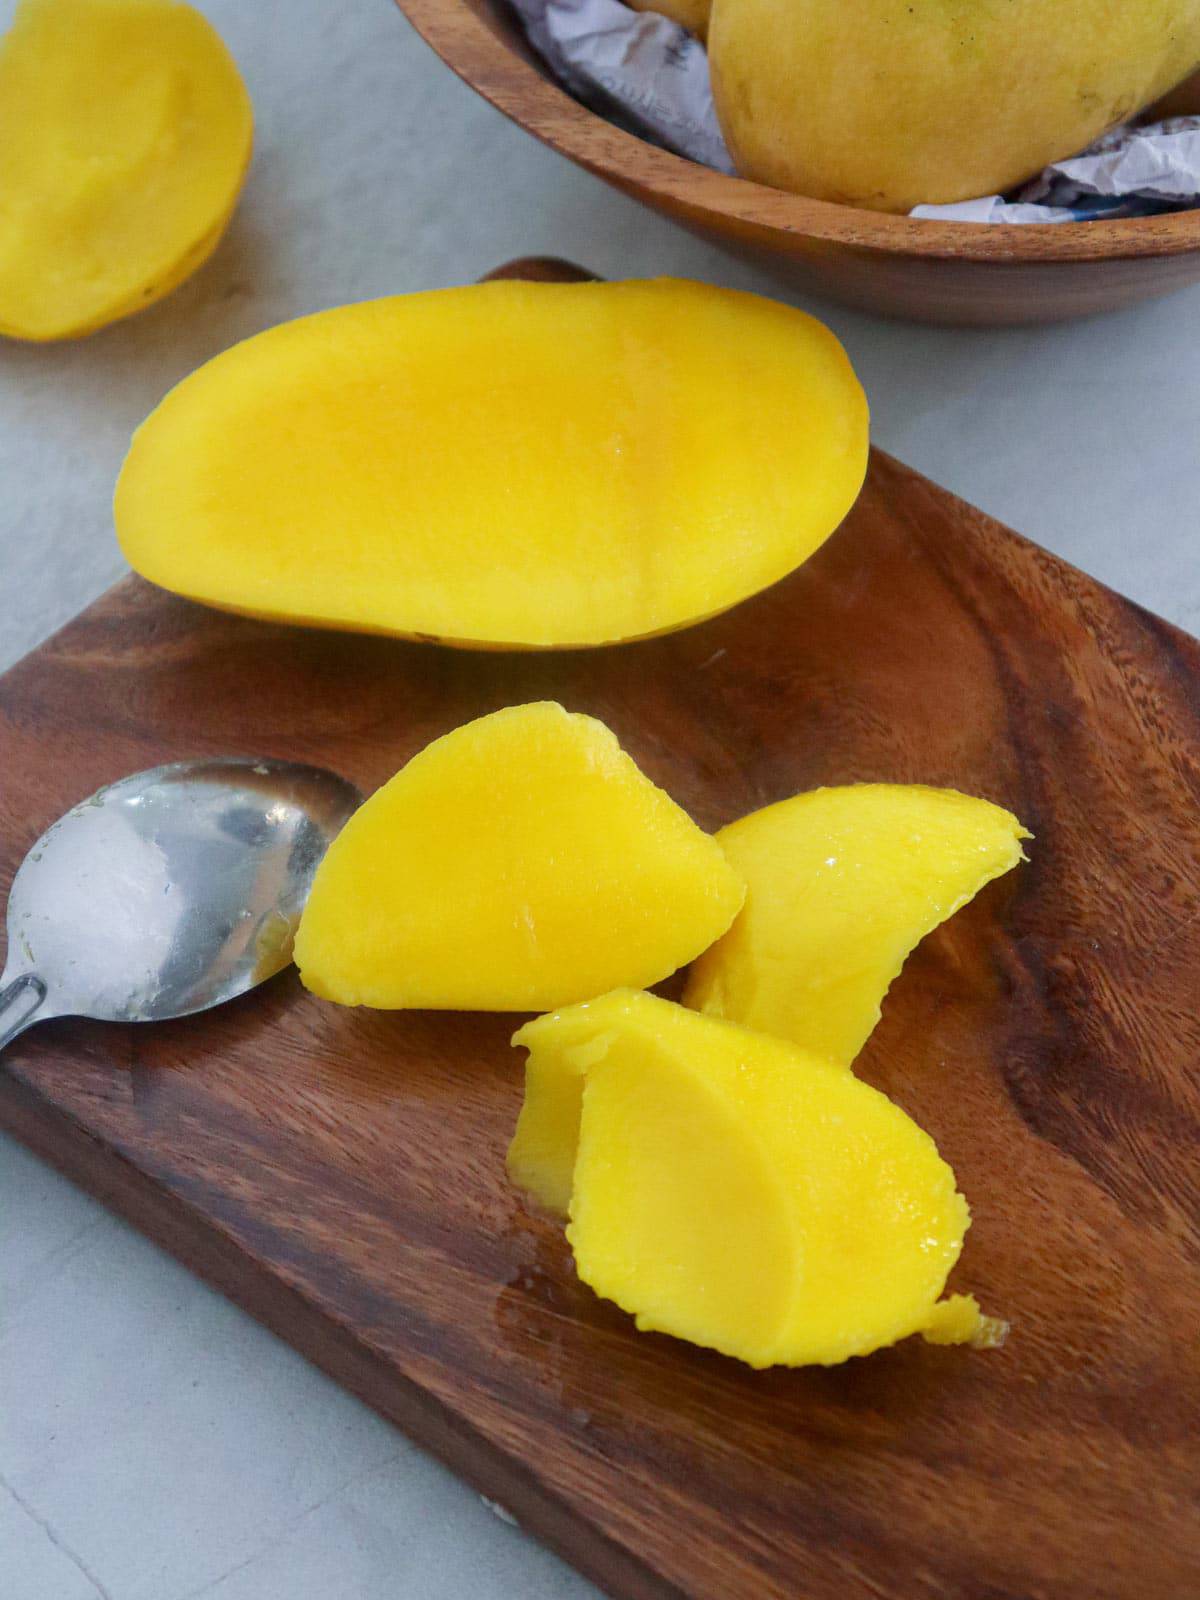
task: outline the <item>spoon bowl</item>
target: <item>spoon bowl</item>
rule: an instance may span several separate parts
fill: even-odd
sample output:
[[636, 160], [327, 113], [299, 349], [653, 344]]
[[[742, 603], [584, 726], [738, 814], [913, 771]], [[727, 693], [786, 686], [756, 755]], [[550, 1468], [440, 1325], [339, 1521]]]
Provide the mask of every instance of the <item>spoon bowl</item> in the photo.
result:
[[66, 1015], [121, 1022], [165, 1020], [201, 1011], [243, 994], [290, 963], [293, 937], [315, 872], [329, 844], [362, 800], [352, 784], [325, 769], [283, 762], [224, 758], [174, 763], [132, 775], [97, 791], [54, 823], [32, 848], [16, 874], [9, 899], [7, 964], [0, 985], [0, 1046], [35, 1020]]

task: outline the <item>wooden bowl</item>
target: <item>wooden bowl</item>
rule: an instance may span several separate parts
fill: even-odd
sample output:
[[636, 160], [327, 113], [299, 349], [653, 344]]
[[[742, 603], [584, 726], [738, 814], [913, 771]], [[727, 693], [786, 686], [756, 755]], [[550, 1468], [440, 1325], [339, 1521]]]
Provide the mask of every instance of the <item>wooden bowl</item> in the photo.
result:
[[1049, 321], [1101, 312], [1173, 291], [1200, 279], [1200, 209], [1150, 218], [1062, 225], [1018, 226], [947, 223], [888, 215], [807, 199], [713, 171], [624, 132], [581, 105], [555, 83], [527, 45], [518, 23], [503, 0], [397, 0], [416, 30], [460, 78], [520, 126], [585, 169], [694, 232], [795, 285], [874, 312], [937, 323], [990, 325]]

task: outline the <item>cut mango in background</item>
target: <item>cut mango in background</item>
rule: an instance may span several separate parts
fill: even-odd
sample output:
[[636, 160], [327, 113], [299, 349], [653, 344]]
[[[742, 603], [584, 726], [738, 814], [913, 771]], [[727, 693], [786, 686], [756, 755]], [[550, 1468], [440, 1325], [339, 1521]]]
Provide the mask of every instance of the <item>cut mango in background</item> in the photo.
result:
[[235, 206], [251, 155], [252, 107], [236, 66], [214, 29], [193, 8], [167, 0], [21, 0], [12, 29], [0, 42], [0, 333], [29, 340], [54, 340], [80, 335], [139, 310], [166, 294], [200, 266], [214, 250]]
[[694, 964], [684, 998], [687, 1006], [786, 1038], [844, 1066], [852, 1062], [879, 1019], [882, 1000], [909, 953], [924, 936], [959, 909], [988, 882], [1024, 860], [1021, 841], [1031, 837], [1012, 814], [991, 803], [948, 790], [908, 785], [865, 784], [816, 790], [764, 808], [722, 829], [716, 837], [747, 883], [746, 904], [730, 931]]
[[864, 395], [835, 336], [804, 313], [759, 297], [688, 281], [571, 284], [496, 282], [347, 306], [277, 327], [220, 354], [173, 390], [137, 432], [118, 484], [114, 515], [123, 551], [134, 568], [153, 583], [216, 606], [278, 619], [481, 646], [540, 647], [595, 645], [669, 631], [721, 611], [790, 573], [834, 531], [856, 499], [866, 468], [868, 421]]
[[459, 728], [430, 744], [355, 813], [319, 867], [296, 938], [295, 957], [305, 984], [318, 995], [349, 1005], [507, 1010], [540, 1010], [597, 995], [619, 984], [651, 985], [691, 959], [727, 929], [743, 900], [743, 885], [713, 840], [644, 776], [604, 724], [550, 702], [505, 709]]
[[535, 1020], [513, 1039], [529, 1049], [526, 1098], [509, 1156], [510, 1176], [545, 1204], [569, 1203], [568, 1236], [581, 1280], [635, 1316], [640, 1330], [669, 1333], [760, 1366], [837, 1363], [923, 1331], [936, 1343], [995, 1343], [997, 1327], [968, 1296], [938, 1302], [969, 1225], [968, 1207], [932, 1140], [896, 1104], [840, 1067], [777, 1039], [696, 1014], [648, 994], [624, 991]]

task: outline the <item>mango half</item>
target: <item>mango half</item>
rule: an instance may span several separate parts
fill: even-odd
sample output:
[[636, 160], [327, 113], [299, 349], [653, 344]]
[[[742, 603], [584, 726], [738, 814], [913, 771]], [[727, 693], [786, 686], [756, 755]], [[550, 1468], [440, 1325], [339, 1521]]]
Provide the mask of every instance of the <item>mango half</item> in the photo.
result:
[[1010, 811], [955, 791], [912, 785], [862, 784], [819, 789], [766, 807], [722, 829], [715, 837], [747, 883], [746, 904], [729, 932], [693, 965], [683, 1001], [692, 1008], [782, 1037], [848, 1067], [879, 1020], [883, 998], [911, 950], [928, 933], [969, 901], [985, 884], [1023, 860], [1022, 840], [1031, 837]]
[[236, 65], [213, 28], [192, 7], [169, 0], [21, 0], [14, 24], [0, 44], [0, 334], [39, 342], [76, 337], [130, 314], [161, 298], [204, 263], [219, 241], [240, 194], [252, 147], [252, 110]]
[[665, 1332], [737, 1358], [753, 1366], [834, 1364], [921, 1331], [935, 1343], [995, 1343], [999, 1329], [968, 1296], [939, 1300], [969, 1224], [968, 1207], [930, 1137], [885, 1096], [840, 1068], [790, 1044], [697, 1014], [644, 993], [621, 991], [528, 1023], [513, 1040], [529, 1050], [526, 1097], [507, 1161], [512, 1181], [558, 1210], [569, 1207], [568, 1236], [581, 1280], [635, 1316], [639, 1330]]
[[346, 1005], [535, 1011], [591, 997], [616, 985], [656, 983], [700, 952], [727, 928], [742, 903], [743, 885], [715, 842], [641, 772], [603, 723], [548, 702], [508, 708], [458, 728], [426, 747], [352, 817], [319, 866], [297, 934], [294, 955], [308, 989]]
[[859, 493], [867, 458], [867, 409], [861, 389], [835, 336], [811, 317], [766, 299], [688, 281], [565, 284], [502, 281], [351, 305], [276, 327], [222, 353], [175, 388], [136, 433], [115, 493], [116, 527], [126, 558], [149, 581], [211, 605], [271, 618], [480, 647], [591, 646], [670, 631], [723, 610], [791, 572], [838, 526]]

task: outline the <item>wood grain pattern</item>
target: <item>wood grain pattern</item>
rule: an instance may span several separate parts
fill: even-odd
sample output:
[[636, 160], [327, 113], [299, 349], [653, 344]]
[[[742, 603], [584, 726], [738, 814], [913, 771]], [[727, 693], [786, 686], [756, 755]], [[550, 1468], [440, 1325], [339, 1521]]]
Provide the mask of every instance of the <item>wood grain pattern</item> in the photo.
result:
[[921, 321], [967, 325], [1043, 322], [1097, 313], [1163, 294], [1200, 280], [1200, 211], [1071, 226], [1001, 226], [954, 224], [887, 215], [808, 199], [720, 173], [680, 158], [614, 126], [560, 89], [530, 50], [505, 0], [396, 0], [413, 26], [454, 72], [504, 114], [560, 154], [700, 236], [776, 274], [782, 281], [865, 309]]
[[859, 507], [825, 548], [789, 580], [724, 617], [664, 639], [606, 651], [505, 657], [301, 630], [216, 614], [128, 579], [0, 680], [0, 885], [48, 821], [101, 782], [168, 759], [215, 753], [265, 754], [327, 763], [370, 790], [436, 734], [501, 706], [547, 695], [605, 719], [644, 768], [710, 828], [799, 789], [860, 778], [956, 785], [1011, 806], [1037, 833], [1030, 865], [998, 882], [913, 955], [860, 1067], [932, 1131], [972, 1202], [975, 1221], [953, 1283], [1014, 1324], [1008, 1346], [989, 1355], [908, 1344], [837, 1369], [761, 1373], [659, 1336], [648, 1337], [577, 1282], [559, 1227], [526, 1211], [504, 1181], [503, 1156], [521, 1098], [512, 1016], [346, 1011], [308, 997], [291, 973], [222, 1011], [160, 1027], [49, 1023], [14, 1043], [0, 1068], [0, 1122], [115, 1207], [466, 1476], [615, 1595], [653, 1600], [1191, 1600], [1199, 1592], [1200, 1262], [1200, 977], [1200, 646], [878, 453]]

